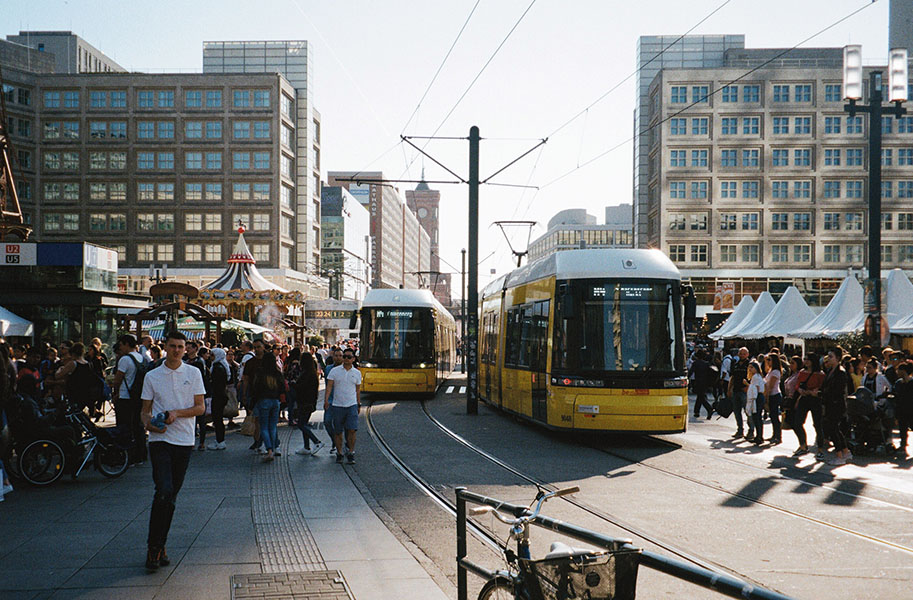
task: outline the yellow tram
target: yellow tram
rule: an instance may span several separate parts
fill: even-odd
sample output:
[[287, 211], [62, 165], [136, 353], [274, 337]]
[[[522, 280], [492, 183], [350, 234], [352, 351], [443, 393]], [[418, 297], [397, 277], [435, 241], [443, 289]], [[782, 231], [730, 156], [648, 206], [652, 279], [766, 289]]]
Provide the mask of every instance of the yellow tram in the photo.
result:
[[375, 289], [368, 292], [362, 305], [359, 354], [359, 364], [363, 377], [362, 390], [366, 392], [389, 392], [433, 394], [453, 369], [456, 362], [457, 333], [454, 318], [437, 300], [429, 290], [399, 289]]
[[479, 348], [479, 394], [483, 400], [506, 411], [555, 429], [659, 433], [677, 433], [686, 430], [688, 409], [681, 275], [673, 263], [659, 250], [619, 249], [583, 249], [562, 251], [529, 264], [491, 283], [482, 291]]

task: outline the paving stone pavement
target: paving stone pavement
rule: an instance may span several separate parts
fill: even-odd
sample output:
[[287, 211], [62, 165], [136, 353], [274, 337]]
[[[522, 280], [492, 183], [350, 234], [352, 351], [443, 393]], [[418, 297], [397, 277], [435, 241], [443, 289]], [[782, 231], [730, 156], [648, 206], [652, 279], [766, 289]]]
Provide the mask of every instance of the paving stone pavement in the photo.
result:
[[322, 570], [303, 573], [284, 573], [253, 575], [233, 575], [232, 580], [232, 600], [261, 600], [281, 598], [292, 600], [349, 600], [351, 597], [341, 573], [336, 570]]

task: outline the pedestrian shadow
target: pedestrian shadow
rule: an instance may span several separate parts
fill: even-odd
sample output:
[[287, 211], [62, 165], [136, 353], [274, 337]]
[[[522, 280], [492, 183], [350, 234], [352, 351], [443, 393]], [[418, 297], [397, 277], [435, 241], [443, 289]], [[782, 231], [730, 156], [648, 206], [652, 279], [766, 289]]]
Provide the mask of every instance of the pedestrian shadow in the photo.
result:
[[749, 455], [760, 454], [766, 448], [762, 445], [760, 446], [746, 441], [742, 438], [734, 438], [730, 439], [709, 439], [711, 449], [723, 450], [727, 454], [736, 454]]
[[733, 508], [746, 508], [752, 506], [773, 488], [777, 483], [776, 477], [764, 477], [752, 480], [739, 490], [732, 493], [730, 497], [720, 503], [721, 506]]
[[[830, 492], [822, 503], [839, 506], [851, 506], [856, 504], [867, 487], [866, 483], [856, 478], [837, 478], [835, 471], [838, 467], [828, 465], [824, 462], [817, 461], [804, 466], [799, 466], [799, 457], [778, 456], [771, 460], [769, 468], [778, 470], [781, 475], [798, 481], [791, 493], [798, 494], [807, 494], [812, 492], [817, 488], [826, 488]], [[826, 485], [836, 483], [834, 486]]]

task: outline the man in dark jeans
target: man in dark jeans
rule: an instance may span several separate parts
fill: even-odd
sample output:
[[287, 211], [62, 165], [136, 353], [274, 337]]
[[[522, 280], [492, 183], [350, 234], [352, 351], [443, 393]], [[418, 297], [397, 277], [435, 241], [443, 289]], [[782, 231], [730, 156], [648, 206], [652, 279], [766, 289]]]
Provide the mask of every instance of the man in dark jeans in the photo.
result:
[[851, 385], [851, 379], [841, 365], [843, 350], [839, 347], [835, 347], [829, 350], [825, 363], [827, 373], [820, 389], [823, 406], [824, 433], [833, 444], [835, 453], [828, 464], [834, 466], [844, 465], [854, 457], [848, 448], [841, 426], [842, 421], [846, 415], [846, 397]]
[[730, 379], [728, 391], [729, 396], [732, 400], [732, 407], [737, 425], [737, 430], [733, 436], [737, 439], [744, 436], [743, 427], [743, 413], [746, 402], [747, 381], [748, 377], [749, 351], [746, 347], [740, 347], [738, 354], [738, 361], [731, 364], [730, 371]]
[[706, 397], [707, 391], [712, 382], [712, 371], [709, 364], [706, 360], [706, 352], [702, 348], [697, 350], [693, 361], [689, 370], [689, 376], [693, 376], [693, 386], [696, 397], [693, 411], [695, 419], [700, 417], [700, 410], [702, 406], [706, 408], [708, 420], [712, 417], [713, 409]]
[[[175, 507], [175, 500], [182, 486], [194, 442], [195, 418], [205, 412], [205, 387], [199, 370], [183, 362], [186, 339], [180, 332], [172, 331], [166, 337], [166, 359], [161, 367], [149, 372], [145, 378], [142, 393], [142, 421], [149, 434], [149, 452], [155, 489], [150, 517], [147, 547], [146, 569], [151, 572], [170, 563], [165, 546]], [[164, 425], [158, 426], [152, 423], [153, 415], [165, 414]]]

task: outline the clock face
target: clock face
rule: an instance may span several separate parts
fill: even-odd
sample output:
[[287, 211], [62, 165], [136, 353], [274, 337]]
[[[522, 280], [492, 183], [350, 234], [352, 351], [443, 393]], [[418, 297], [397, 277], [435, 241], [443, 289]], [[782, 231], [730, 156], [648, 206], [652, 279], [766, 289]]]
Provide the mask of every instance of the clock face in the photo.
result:
[[420, 218], [424, 218], [428, 216], [428, 211], [426, 208], [422, 207], [418, 209], [418, 215]]

